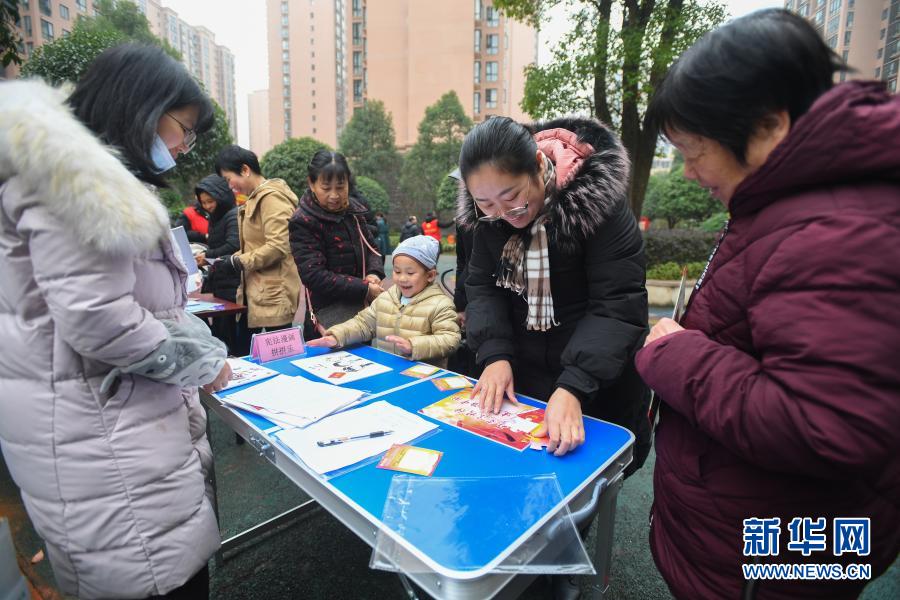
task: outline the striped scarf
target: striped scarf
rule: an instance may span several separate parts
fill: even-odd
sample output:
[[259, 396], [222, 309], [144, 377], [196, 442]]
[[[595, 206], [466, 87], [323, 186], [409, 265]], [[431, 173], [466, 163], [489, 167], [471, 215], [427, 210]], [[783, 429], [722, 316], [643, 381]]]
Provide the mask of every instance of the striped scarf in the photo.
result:
[[[504, 245], [501, 256], [501, 269], [496, 281], [497, 286], [509, 289], [520, 295], [525, 293], [528, 306], [526, 330], [547, 331], [553, 326], [559, 325], [554, 316], [554, 309], [550, 281], [550, 269], [547, 232], [545, 226], [549, 216], [544, 212], [535, 219], [530, 228], [526, 247], [526, 238], [520, 233], [513, 234]], [[553, 163], [545, 156], [544, 184], [546, 190], [550, 181], [555, 177], [555, 169]], [[545, 209], [551, 201], [549, 194], [545, 199]]]

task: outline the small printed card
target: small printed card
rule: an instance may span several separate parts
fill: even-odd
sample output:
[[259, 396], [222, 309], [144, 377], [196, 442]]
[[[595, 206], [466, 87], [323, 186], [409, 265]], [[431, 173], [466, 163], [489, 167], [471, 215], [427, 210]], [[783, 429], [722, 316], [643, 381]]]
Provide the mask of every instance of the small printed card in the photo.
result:
[[378, 468], [427, 476], [431, 476], [442, 457], [442, 452], [434, 450], [406, 445], [394, 445], [387, 451], [378, 464]]
[[473, 383], [464, 377], [462, 376], [453, 376], [434, 379], [432, 381], [438, 389], [444, 391], [469, 388], [473, 387]]
[[278, 372], [263, 366], [255, 364], [239, 358], [226, 358], [232, 372], [230, 379], [225, 389], [228, 389], [275, 376], [278, 375]]
[[254, 334], [251, 340], [251, 346], [250, 357], [259, 359], [261, 363], [300, 355], [305, 353], [305, 347], [302, 333], [299, 327], [293, 327], [262, 333]]
[[400, 374], [416, 378], [425, 378], [441, 370], [437, 367], [422, 363], [418, 363], [400, 373]]

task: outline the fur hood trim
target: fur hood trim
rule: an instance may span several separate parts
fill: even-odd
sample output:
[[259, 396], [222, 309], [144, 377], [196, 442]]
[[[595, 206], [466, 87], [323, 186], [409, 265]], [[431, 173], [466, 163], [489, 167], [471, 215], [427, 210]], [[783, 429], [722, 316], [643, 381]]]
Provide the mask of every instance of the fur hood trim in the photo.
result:
[[105, 146], [74, 116], [66, 101], [65, 93], [38, 80], [26, 80], [0, 83], [0, 181], [17, 177], [26, 189], [56, 217], [71, 227], [80, 241], [104, 253], [137, 255], [152, 249], [169, 234], [168, 216], [165, 209], [154, 193], [126, 169], [113, 149]]
[[[627, 193], [630, 171], [630, 162], [621, 141], [604, 125], [595, 119], [562, 118], [527, 126], [534, 132], [540, 148], [551, 141], [559, 147], [570, 145], [571, 164], [566, 165], [567, 169], [563, 185], [551, 193], [551, 201], [545, 209], [549, 215], [548, 233], [551, 243], [567, 251], [573, 251], [604, 224], [610, 215], [615, 213], [623, 203], [627, 203]], [[460, 180], [457, 213], [457, 223], [464, 228], [472, 228], [477, 221], [473, 199]], [[593, 151], [587, 157], [580, 157], [588, 147]], [[489, 226], [506, 227], [501, 221]], [[579, 146], [571, 145], [574, 140]]]

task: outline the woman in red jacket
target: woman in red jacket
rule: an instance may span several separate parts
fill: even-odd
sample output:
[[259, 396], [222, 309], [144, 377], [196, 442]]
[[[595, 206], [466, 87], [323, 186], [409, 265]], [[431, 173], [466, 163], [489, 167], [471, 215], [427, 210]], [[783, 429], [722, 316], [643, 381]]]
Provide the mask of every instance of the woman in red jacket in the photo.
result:
[[681, 325], [664, 318], [654, 328], [635, 361], [642, 377], [662, 396], [650, 536], [655, 562], [677, 598], [735, 598], [755, 587], [755, 598], [855, 598], [869, 579], [765, 579], [745, 568], [781, 564], [840, 565], [829, 574], [836, 578], [852, 563], [870, 565], [873, 579], [889, 567], [900, 549], [900, 406], [900, 202], [900, 99], [888, 95], [882, 82], [849, 82], [833, 86], [833, 74], [846, 68], [805, 20], [784, 10], [754, 12], [706, 35], [673, 65], [651, 104], [651, 115], [685, 159], [685, 176], [706, 188], [728, 208], [731, 218], [696, 288]]

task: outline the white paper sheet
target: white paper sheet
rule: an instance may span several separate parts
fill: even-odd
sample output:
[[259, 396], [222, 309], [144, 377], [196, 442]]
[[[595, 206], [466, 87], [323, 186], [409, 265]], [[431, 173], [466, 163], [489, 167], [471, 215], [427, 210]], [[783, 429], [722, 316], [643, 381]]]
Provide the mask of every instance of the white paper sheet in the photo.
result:
[[308, 380], [302, 377], [294, 377], [280, 374], [275, 377], [251, 387], [233, 393], [222, 399], [227, 402], [237, 402], [266, 409], [274, 413], [283, 413], [300, 418], [303, 423], [311, 423], [346, 407], [353, 403], [365, 393], [354, 389], [340, 388]]
[[[436, 425], [385, 401], [378, 401], [365, 406], [328, 417], [304, 429], [292, 429], [279, 432], [275, 435], [311, 468], [321, 474], [330, 472], [356, 463], [365, 459], [386, 452], [393, 444], [405, 444], [436, 428]], [[392, 430], [392, 434], [375, 438], [355, 440], [325, 447], [318, 446], [317, 441], [325, 441], [345, 436], [362, 435], [376, 431]]]
[[238, 358], [226, 358], [227, 361], [232, 370], [232, 374], [228, 384], [225, 389], [236, 387], [278, 375], [278, 372], [269, 368]]
[[390, 371], [393, 369], [345, 351], [338, 351], [318, 356], [290, 361], [296, 366], [332, 384], [341, 385]]

